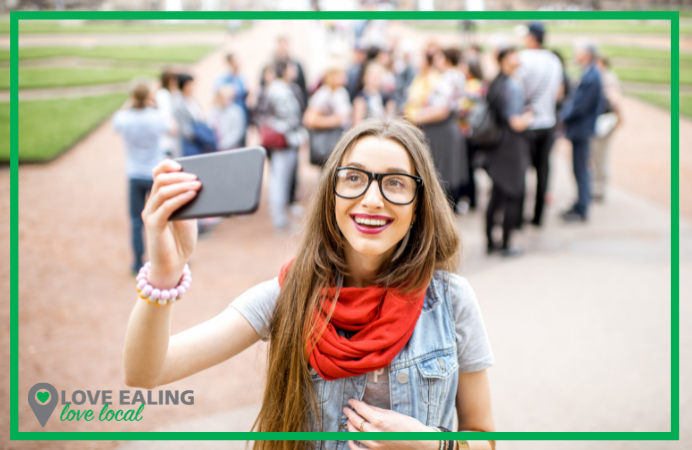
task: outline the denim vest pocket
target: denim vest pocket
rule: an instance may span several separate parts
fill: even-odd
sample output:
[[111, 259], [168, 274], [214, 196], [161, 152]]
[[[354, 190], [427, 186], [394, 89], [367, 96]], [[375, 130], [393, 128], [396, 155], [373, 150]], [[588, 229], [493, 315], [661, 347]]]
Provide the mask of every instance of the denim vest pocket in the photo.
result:
[[331, 383], [329, 383], [325, 380], [310, 366], [309, 371], [312, 385], [316, 398], [318, 404], [322, 404], [329, 400], [330, 392], [330, 387]]
[[421, 381], [420, 385], [422, 401], [432, 406], [440, 406], [444, 404], [453, 380], [449, 378], [458, 372], [458, 362], [456, 358], [456, 351], [449, 353], [435, 356], [420, 362], [416, 365], [421, 376]]

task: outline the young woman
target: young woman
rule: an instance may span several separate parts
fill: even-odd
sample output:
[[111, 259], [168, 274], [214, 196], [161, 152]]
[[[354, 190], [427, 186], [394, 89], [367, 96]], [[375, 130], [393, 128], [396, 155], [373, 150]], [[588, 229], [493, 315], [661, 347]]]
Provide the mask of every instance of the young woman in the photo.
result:
[[[172, 307], [156, 307], [138, 299], [128, 326], [124, 362], [127, 385], [151, 388], [176, 381], [231, 358], [260, 339], [269, 340], [267, 385], [261, 411], [253, 428], [257, 431], [323, 431], [327, 432], [438, 431], [432, 427], [452, 428], [456, 406], [459, 430], [494, 431], [486, 369], [494, 362], [475, 294], [466, 280], [454, 273], [459, 254], [460, 240], [454, 218], [438, 180], [423, 134], [412, 124], [399, 120], [390, 122], [366, 121], [345, 133], [327, 162], [306, 218], [306, 229], [296, 257], [284, 265], [278, 277], [254, 287], [235, 300], [224, 312], [204, 324], [168, 338]], [[171, 212], [194, 197], [200, 185], [191, 174], [181, 173], [178, 164], [168, 160], [157, 167], [154, 191], [143, 213], [153, 259], [145, 281], [161, 289], [174, 288], [195, 245], [195, 222], [166, 222]], [[257, 442], [256, 449], [357, 449], [356, 442]], [[360, 441], [362, 447], [382, 449], [439, 449], [441, 435], [432, 435], [430, 441]], [[453, 448], [491, 449], [489, 441], [459, 442]]]
[[385, 73], [384, 67], [378, 63], [373, 61], [367, 64], [363, 72], [363, 87], [361, 91], [357, 93], [353, 101], [353, 124], [355, 125], [369, 118], [385, 119], [393, 116], [396, 109], [396, 102], [392, 99], [385, 102], [381, 92], [383, 84], [383, 77]]
[[350, 127], [352, 118], [352, 107], [350, 102], [349, 93], [344, 86], [347, 80], [346, 74], [343, 68], [337, 61], [333, 61], [327, 67], [321, 87], [316, 91], [310, 100], [302, 122], [309, 131], [310, 162], [322, 168], [346, 128]]
[[293, 179], [298, 162], [298, 150], [303, 140], [303, 130], [301, 124], [301, 111], [300, 104], [291, 86], [294, 75], [291, 71], [292, 63], [281, 61], [274, 63], [275, 78], [267, 88], [268, 113], [266, 117], [266, 124], [273, 130], [284, 135], [287, 147], [282, 149], [272, 149], [271, 160], [269, 202], [272, 222], [276, 230], [286, 228], [289, 224], [287, 210], [290, 200], [290, 196]]
[[303, 123], [306, 128], [317, 130], [324, 130], [337, 127], [346, 128], [350, 126], [351, 120], [352, 108], [348, 92], [344, 87], [347, 81], [347, 77], [343, 68], [338, 63], [332, 63], [326, 69], [322, 86], [314, 93], [309, 102], [303, 118]]
[[194, 78], [188, 74], [180, 73], [177, 77], [179, 90], [179, 94], [173, 97], [173, 114], [178, 126], [179, 141], [181, 146], [183, 156], [189, 156], [199, 154], [200, 150], [197, 144], [195, 144], [195, 123], [204, 121], [204, 111], [201, 105], [194, 97], [195, 85]]
[[463, 97], [465, 80], [463, 73], [456, 68], [460, 55], [459, 51], [454, 49], [446, 49], [439, 51], [433, 55], [433, 64], [441, 74], [425, 102], [424, 106], [412, 117], [412, 121], [421, 127], [429, 141], [434, 160], [452, 207], [456, 207], [462, 186], [467, 182], [467, 162], [465, 141], [461, 134], [455, 117], [459, 99]]
[[209, 110], [207, 118], [207, 123], [214, 132], [216, 139], [216, 146], [218, 150], [228, 150], [242, 147], [245, 136], [246, 125], [246, 116], [241, 106], [233, 101], [233, 87], [229, 85], [221, 85], [215, 93], [213, 103]]
[[[488, 102], [495, 113], [497, 122], [503, 127], [503, 137], [498, 147], [488, 152], [486, 165], [488, 173], [493, 182], [491, 197], [486, 213], [487, 254], [499, 251], [505, 256], [518, 256], [522, 250], [511, 243], [514, 230], [521, 228], [525, 187], [525, 174], [530, 162], [530, 144], [524, 131], [528, 129], [533, 119], [533, 113], [525, 107], [525, 98], [521, 83], [512, 77], [520, 64], [519, 55], [513, 47], [500, 50], [497, 57], [500, 68], [500, 72], [488, 88], [487, 96]], [[501, 211], [503, 235], [501, 247], [496, 244], [492, 233], [497, 221], [496, 216]]]
[[135, 275], [142, 265], [142, 259], [144, 251], [142, 211], [144, 207], [146, 198], [153, 185], [152, 170], [167, 157], [160, 145], [161, 138], [174, 131], [174, 125], [158, 110], [152, 107], [153, 103], [149, 87], [146, 83], [140, 82], [134, 85], [131, 91], [130, 107], [119, 111], [114, 115], [112, 124], [114, 130], [122, 135], [127, 155], [126, 169], [128, 178], [129, 190], [129, 209], [131, 221], [132, 243], [134, 257], [131, 270]]
[[[179, 93], [178, 86], [177, 74], [169, 68], [162, 72], [160, 80], [160, 86], [155, 95], [155, 99], [157, 108], [163, 115], [166, 120], [174, 127], [176, 126], [173, 114], [173, 99]], [[181, 156], [180, 144], [175, 136], [165, 135], [160, 138], [159, 145], [162, 150], [170, 157], [175, 158]]]
[[484, 81], [480, 60], [475, 52], [471, 52], [468, 48], [463, 54], [463, 61], [461, 62], [460, 67], [466, 79], [464, 91], [464, 96], [459, 99], [457, 111], [459, 124], [462, 136], [466, 143], [467, 169], [467, 182], [461, 189], [459, 193], [460, 197], [468, 197], [468, 203], [461, 202], [457, 204], [458, 209], [462, 213], [469, 209], [475, 210], [477, 201], [476, 187], [474, 173], [477, 163], [475, 160], [479, 149], [477, 145], [470, 138], [472, 131], [467, 119], [478, 103], [486, 97], [487, 85]]

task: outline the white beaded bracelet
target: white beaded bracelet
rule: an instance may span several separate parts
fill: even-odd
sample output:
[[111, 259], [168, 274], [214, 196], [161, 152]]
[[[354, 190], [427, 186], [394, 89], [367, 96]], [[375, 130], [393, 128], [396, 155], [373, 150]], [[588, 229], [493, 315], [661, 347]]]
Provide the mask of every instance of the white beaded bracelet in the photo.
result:
[[179, 285], [171, 289], [159, 289], [154, 287], [149, 284], [147, 277], [151, 266], [151, 262], [147, 262], [140, 270], [136, 278], [137, 284], [137, 290], [141, 299], [145, 300], [150, 304], [155, 304], [158, 306], [163, 306], [172, 304], [179, 300], [182, 295], [189, 289], [192, 281], [191, 272], [187, 263], [185, 264], [182, 277]]

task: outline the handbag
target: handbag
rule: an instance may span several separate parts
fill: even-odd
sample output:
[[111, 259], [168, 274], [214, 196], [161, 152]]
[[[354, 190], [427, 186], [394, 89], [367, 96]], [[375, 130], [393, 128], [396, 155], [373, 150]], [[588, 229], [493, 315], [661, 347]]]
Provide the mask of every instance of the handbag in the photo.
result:
[[288, 146], [285, 135], [278, 132], [265, 123], [261, 125], [259, 129], [261, 141], [261, 145], [268, 150], [282, 150], [288, 148]]
[[601, 114], [597, 117], [595, 124], [595, 134], [597, 138], [603, 138], [611, 134], [617, 125], [618, 123], [618, 118], [616, 114], [612, 112]]
[[344, 132], [344, 128], [340, 127], [328, 128], [330, 129], [317, 130], [313, 129], [309, 131], [310, 157], [310, 163], [321, 167], [324, 165]]
[[501, 142], [503, 135], [502, 127], [497, 122], [495, 112], [486, 99], [483, 99], [478, 101], [470, 113], [468, 119], [471, 131], [470, 136], [471, 141], [476, 145], [484, 148], [497, 146]]
[[501, 113], [503, 103], [501, 100], [504, 96], [505, 87], [507, 80], [507, 76], [501, 73], [492, 81], [484, 98], [479, 100], [470, 114], [468, 119], [471, 129], [470, 140], [474, 144], [486, 151], [496, 148], [502, 142], [504, 130], [504, 121], [502, 120]]

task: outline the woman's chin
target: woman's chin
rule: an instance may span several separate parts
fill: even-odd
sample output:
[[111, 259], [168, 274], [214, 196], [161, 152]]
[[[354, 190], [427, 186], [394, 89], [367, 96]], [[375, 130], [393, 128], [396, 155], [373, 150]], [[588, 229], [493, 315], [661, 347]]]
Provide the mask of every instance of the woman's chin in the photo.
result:
[[385, 246], [380, 243], [368, 242], [368, 239], [363, 239], [354, 246], [353, 247], [356, 252], [363, 256], [375, 258], [385, 257], [386, 256], [393, 251], [393, 248]]

